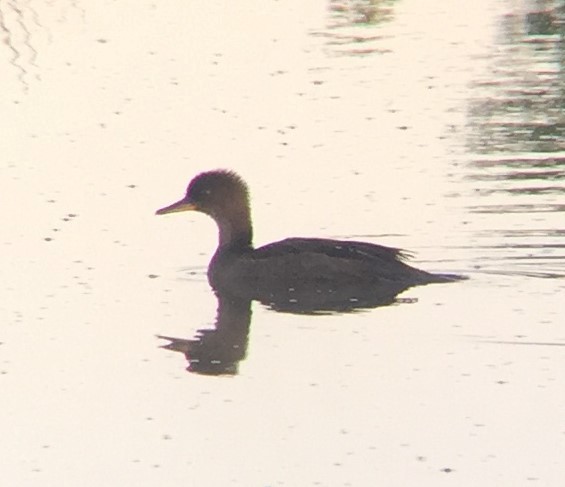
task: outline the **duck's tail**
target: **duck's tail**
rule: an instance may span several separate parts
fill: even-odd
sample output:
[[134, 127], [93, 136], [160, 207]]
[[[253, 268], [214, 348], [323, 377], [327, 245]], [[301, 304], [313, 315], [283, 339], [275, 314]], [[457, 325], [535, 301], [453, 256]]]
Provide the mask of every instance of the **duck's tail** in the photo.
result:
[[464, 275], [454, 274], [445, 274], [429, 274], [430, 278], [430, 283], [440, 283], [455, 282], [469, 279], [469, 277]]

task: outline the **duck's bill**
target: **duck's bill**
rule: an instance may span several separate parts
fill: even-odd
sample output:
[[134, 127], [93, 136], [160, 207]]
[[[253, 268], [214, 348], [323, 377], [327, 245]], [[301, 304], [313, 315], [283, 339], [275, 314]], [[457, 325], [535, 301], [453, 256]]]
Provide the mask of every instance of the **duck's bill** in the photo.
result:
[[174, 203], [166, 207], [160, 209], [156, 211], [156, 215], [160, 215], [178, 212], [191, 211], [197, 211], [197, 206], [192, 203], [188, 202], [184, 200], [179, 201]]

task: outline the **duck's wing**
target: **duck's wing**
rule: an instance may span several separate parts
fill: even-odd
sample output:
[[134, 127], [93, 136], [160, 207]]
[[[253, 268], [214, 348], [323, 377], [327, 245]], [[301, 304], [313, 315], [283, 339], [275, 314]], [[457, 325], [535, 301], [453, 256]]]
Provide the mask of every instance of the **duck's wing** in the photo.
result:
[[290, 238], [255, 249], [253, 253], [254, 267], [258, 269], [263, 267], [270, 269], [261, 271], [279, 275], [283, 278], [290, 275], [302, 275], [315, 280], [319, 279], [357, 282], [400, 283], [412, 285], [457, 280], [458, 276], [446, 275], [435, 275], [408, 265], [405, 261], [410, 257], [409, 253], [401, 249], [363, 242], [341, 240], [310, 238]]
[[396, 248], [373, 244], [365, 242], [315, 238], [289, 238], [284, 240], [266, 245], [255, 250], [255, 254], [257, 258], [271, 258], [285, 255], [306, 253], [311, 254], [319, 254], [334, 258], [355, 260], [356, 261], [375, 261], [376, 264], [379, 261], [403, 261], [409, 258], [411, 254], [403, 249]]

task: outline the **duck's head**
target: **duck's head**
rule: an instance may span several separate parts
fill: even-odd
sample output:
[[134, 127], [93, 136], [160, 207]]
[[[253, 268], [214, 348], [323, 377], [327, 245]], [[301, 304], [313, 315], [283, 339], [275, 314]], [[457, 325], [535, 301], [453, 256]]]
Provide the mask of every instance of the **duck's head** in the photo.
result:
[[249, 201], [247, 186], [240, 176], [231, 171], [223, 170], [216, 170], [202, 173], [193, 178], [189, 184], [184, 198], [166, 207], [157, 210], [157, 215], [186, 211], [198, 211], [206, 214], [218, 221], [223, 220], [231, 214], [248, 213]]

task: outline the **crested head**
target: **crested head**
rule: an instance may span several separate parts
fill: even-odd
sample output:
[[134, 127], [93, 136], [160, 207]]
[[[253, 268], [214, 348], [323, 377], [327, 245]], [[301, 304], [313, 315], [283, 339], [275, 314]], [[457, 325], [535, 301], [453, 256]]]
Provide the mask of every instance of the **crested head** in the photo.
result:
[[193, 178], [187, 188], [185, 198], [157, 211], [158, 215], [183, 211], [199, 211], [212, 217], [218, 225], [220, 236], [220, 247], [238, 246], [243, 247], [251, 247], [252, 233], [248, 190], [246, 184], [241, 177], [231, 170], [216, 170], [202, 173]]
[[202, 173], [194, 177], [188, 185], [186, 193], [186, 199], [194, 203], [200, 211], [213, 215], [217, 211], [232, 205], [241, 205], [248, 206], [248, 189], [246, 184], [242, 178], [234, 172], [229, 170], [215, 170]]

